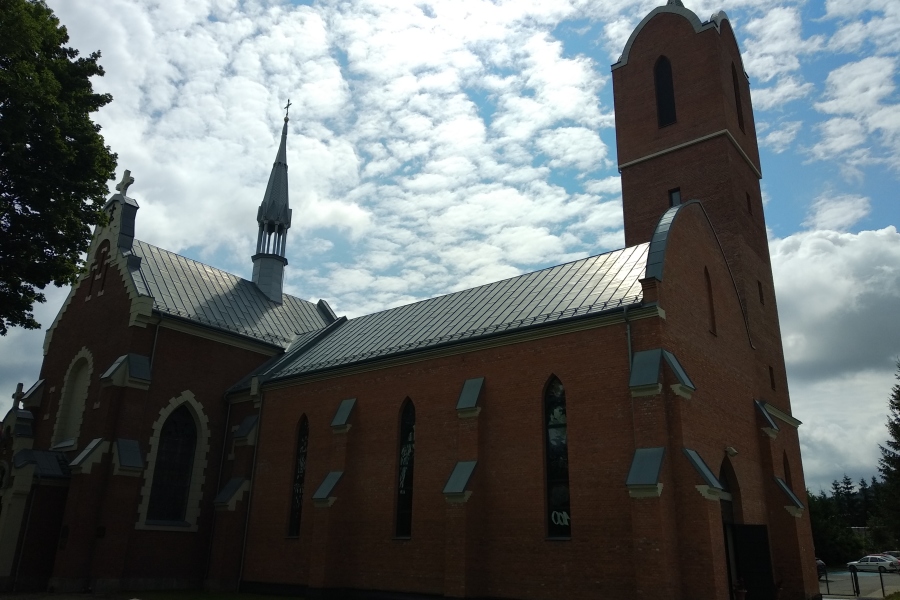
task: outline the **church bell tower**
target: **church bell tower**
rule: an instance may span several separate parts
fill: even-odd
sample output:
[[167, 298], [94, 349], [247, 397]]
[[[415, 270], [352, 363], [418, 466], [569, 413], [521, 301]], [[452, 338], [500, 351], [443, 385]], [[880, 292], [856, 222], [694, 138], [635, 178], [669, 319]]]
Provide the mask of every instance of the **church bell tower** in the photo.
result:
[[703, 22], [679, 0], [673, 0], [651, 11], [633, 31], [618, 61], [612, 67], [619, 170], [622, 184], [625, 239], [627, 246], [649, 242], [660, 217], [673, 205], [699, 199], [717, 235], [734, 279], [766, 385], [759, 393], [785, 409], [788, 405], [786, 378], [760, 187], [761, 169], [748, 78], [744, 70], [738, 44], [726, 15], [720, 11]]
[[[280, 144], [272, 169], [263, 200], [258, 210], [257, 219], [259, 227], [256, 253], [252, 256], [253, 266], [252, 281], [269, 299], [280, 304], [282, 300], [284, 267], [289, 263], [285, 257], [287, 232], [290, 227], [292, 211], [289, 207], [286, 153], [286, 141], [289, 119], [286, 111]], [[290, 105], [288, 101], [287, 111]]]

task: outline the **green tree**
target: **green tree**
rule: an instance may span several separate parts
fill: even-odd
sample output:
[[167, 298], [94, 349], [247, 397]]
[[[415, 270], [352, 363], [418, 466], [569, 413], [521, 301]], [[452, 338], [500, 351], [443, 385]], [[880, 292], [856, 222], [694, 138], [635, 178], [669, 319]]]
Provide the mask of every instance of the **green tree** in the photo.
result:
[[[891, 536], [895, 540], [900, 540], [900, 506], [897, 501], [900, 496], [900, 383], [893, 385], [888, 402], [888, 418], [887, 422], [888, 438], [884, 445], [880, 445], [881, 455], [879, 462], [879, 470], [882, 476], [882, 496], [886, 501], [881, 501], [879, 507], [882, 519]], [[900, 382], [900, 360], [898, 358], [895, 378]]]
[[42, 0], [0, 0], [0, 335], [5, 335], [9, 326], [39, 328], [32, 312], [34, 303], [46, 300], [41, 290], [51, 282], [58, 286], [72, 284], [83, 267], [82, 255], [90, 244], [91, 226], [103, 220], [102, 208], [107, 191], [106, 182], [113, 177], [116, 161], [90, 117], [92, 113], [111, 101], [111, 95], [94, 93], [89, 77], [104, 75], [97, 52], [80, 59], [76, 50], [68, 47], [68, 32]]

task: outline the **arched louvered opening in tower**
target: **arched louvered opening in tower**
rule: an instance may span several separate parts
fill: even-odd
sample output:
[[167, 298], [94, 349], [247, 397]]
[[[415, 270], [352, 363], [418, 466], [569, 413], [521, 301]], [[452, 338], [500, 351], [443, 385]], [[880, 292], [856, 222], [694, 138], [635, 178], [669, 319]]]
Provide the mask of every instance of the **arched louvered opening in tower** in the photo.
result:
[[256, 254], [267, 254], [281, 256], [285, 256], [287, 229], [283, 223], [268, 221], [260, 222]]
[[674, 87], [672, 68], [671, 64], [668, 58], [660, 55], [654, 67], [654, 79], [658, 119], [658, 126], [661, 128], [676, 123], [676, 113]]

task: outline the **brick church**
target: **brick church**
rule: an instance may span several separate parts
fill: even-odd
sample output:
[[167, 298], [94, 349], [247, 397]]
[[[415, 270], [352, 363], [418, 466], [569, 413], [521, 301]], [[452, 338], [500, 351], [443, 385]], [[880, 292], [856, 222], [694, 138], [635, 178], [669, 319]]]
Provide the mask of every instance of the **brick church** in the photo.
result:
[[313, 303], [282, 293], [288, 230], [291, 225], [286, 156], [287, 120], [258, 216], [252, 282], [143, 242], [128, 171], [107, 205], [111, 223], [95, 232], [84, 274], [47, 332], [40, 380], [17, 392], [0, 438], [0, 582], [7, 590], [104, 591], [200, 587], [314, 596], [508, 598], [809, 599], [818, 591], [796, 421], [791, 412], [759, 183], [761, 172], [749, 86], [733, 31], [723, 12], [703, 21], [675, 0], [644, 17], [612, 68], [626, 248], [354, 319], [336, 316], [325, 300]]

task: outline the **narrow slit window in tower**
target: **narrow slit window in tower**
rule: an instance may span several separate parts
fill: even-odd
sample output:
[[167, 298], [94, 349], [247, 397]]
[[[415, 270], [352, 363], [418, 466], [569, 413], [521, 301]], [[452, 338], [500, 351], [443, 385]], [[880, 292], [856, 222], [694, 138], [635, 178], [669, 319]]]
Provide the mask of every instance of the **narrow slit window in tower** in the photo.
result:
[[668, 191], [669, 203], [670, 207], [680, 205], [681, 203], [681, 195], [680, 188], [676, 188]]
[[757, 281], [758, 287], [758, 292], [759, 296], [760, 304], [764, 305], [765, 304], [765, 300], [762, 285], [760, 281]]
[[707, 292], [709, 313], [709, 330], [713, 335], [717, 335], [714, 301], [710, 275], [707, 268], [704, 268], [704, 272]]
[[776, 386], [775, 375], [774, 370], [772, 366], [769, 366], [770, 385], [772, 390], [776, 390]]
[[734, 65], [732, 62], [731, 68], [736, 107], [738, 122], [741, 131], [744, 132], [745, 130], [742, 106], [738, 76]]

